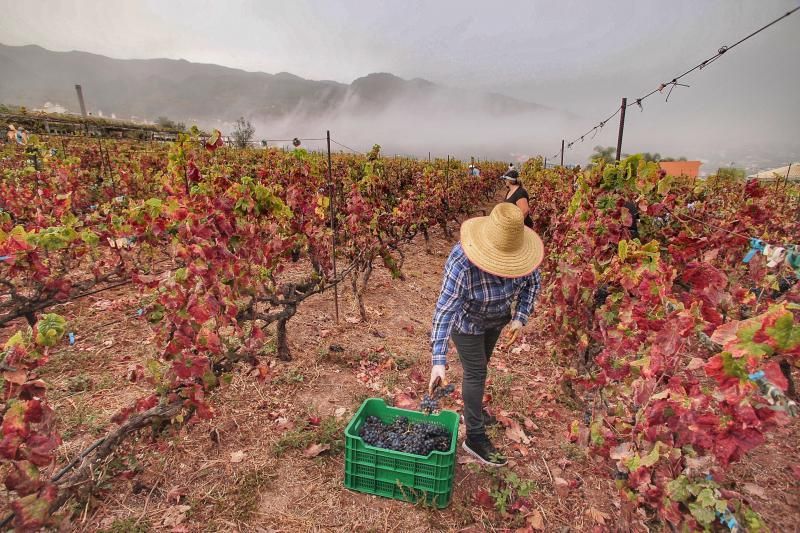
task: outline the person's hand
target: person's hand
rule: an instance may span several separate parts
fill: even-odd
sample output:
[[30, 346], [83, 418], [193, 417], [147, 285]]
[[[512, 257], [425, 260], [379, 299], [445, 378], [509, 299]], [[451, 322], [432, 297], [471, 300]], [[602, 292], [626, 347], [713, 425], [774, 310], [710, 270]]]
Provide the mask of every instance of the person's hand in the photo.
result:
[[429, 393], [432, 393], [436, 386], [445, 384], [445, 372], [446, 368], [445, 365], [433, 365], [431, 371], [431, 376], [429, 384]]
[[521, 332], [522, 326], [522, 322], [518, 320], [513, 320], [510, 324], [509, 329], [504, 340], [503, 349], [507, 349], [516, 342]]

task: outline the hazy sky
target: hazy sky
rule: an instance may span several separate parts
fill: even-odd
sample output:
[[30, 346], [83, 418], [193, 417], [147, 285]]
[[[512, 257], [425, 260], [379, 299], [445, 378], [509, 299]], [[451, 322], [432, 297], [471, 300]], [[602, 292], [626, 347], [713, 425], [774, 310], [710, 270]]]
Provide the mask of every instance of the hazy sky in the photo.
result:
[[[622, 96], [635, 98], [713, 54], [722, 44], [729, 44], [797, 5], [797, 0], [686, 0], [434, 1], [302, 1], [240, 1], [0, 0], [0, 42], [13, 45], [36, 44], [57, 51], [82, 50], [120, 58], [177, 58], [269, 72], [287, 71], [308, 78], [347, 82], [371, 72], [386, 71], [407, 78], [420, 77], [448, 85], [495, 91], [575, 113], [586, 118], [586, 130], [613, 111]], [[649, 99], [643, 112], [630, 107], [625, 146], [628, 151], [653, 151], [700, 158], [725, 158], [767, 152], [778, 158], [800, 155], [800, 11], [727, 54], [721, 60], [685, 80], [692, 88], [677, 88], [666, 104], [663, 96]], [[567, 157], [581, 162], [594, 144], [615, 144], [617, 128], [613, 125]], [[563, 137], [574, 137], [583, 131], [553, 129], [552, 153]]]

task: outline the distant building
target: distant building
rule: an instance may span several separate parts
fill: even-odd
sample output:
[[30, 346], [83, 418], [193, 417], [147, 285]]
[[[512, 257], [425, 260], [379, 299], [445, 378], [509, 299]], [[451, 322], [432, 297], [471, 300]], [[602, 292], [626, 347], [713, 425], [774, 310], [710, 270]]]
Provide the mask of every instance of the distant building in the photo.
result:
[[700, 172], [701, 161], [660, 161], [658, 164], [663, 171], [668, 175], [675, 176], [684, 176], [694, 178], [698, 177]]
[[759, 172], [755, 174], [748, 176], [748, 180], [755, 179], [765, 182], [781, 181], [786, 180], [788, 174], [788, 181], [800, 181], [800, 162], [796, 162], [789, 165]]
[[46, 102], [42, 108], [33, 109], [34, 111], [47, 113], [62, 113], [62, 114], [67, 112], [67, 108], [57, 103]]

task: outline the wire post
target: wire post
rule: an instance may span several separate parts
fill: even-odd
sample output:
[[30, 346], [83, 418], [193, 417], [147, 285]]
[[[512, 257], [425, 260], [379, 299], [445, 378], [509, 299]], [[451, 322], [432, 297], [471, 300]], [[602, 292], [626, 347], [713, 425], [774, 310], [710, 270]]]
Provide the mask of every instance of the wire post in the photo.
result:
[[545, 157], [544, 160], [544, 168], [546, 171], [547, 167], [547, 157]]
[[564, 162], [564, 151], [565, 141], [563, 138], [561, 143], [560, 160], [560, 166], [562, 166], [563, 168]]
[[446, 195], [449, 190], [449, 167], [450, 157], [448, 154], [445, 172], [446, 190]]
[[[784, 200], [788, 199], [787, 198], [788, 183], [791, 169], [792, 165], [791, 161], [787, 168], [787, 172], [784, 181], [783, 193], [784, 195]], [[776, 178], [776, 182], [778, 181]], [[777, 187], [776, 190], [777, 192]]]
[[[329, 189], [330, 221], [332, 233], [332, 238], [331, 242], [332, 248], [332, 260], [334, 281], [336, 281], [337, 272], [336, 267], [336, 251], [335, 242], [336, 238], [335, 221], [335, 190], [332, 177], [331, 150], [331, 141], [330, 132], [328, 129], [326, 134], [327, 146], [327, 153], [328, 171]], [[338, 283], [334, 283], [335, 311], [336, 324], [340, 323], [339, 322]]]
[[621, 157], [621, 153], [623, 136], [624, 128], [625, 116], [627, 104], [627, 98], [623, 97], [621, 104], [621, 112], [619, 126], [618, 138], [616, 150], [616, 161], [619, 162]]

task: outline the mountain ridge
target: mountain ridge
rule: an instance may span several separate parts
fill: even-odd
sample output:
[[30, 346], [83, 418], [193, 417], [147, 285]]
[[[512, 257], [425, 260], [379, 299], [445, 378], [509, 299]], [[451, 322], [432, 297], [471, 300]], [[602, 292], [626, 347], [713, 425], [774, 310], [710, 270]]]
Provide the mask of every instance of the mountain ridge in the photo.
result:
[[229, 124], [241, 115], [257, 122], [332, 116], [343, 113], [366, 116], [395, 106], [413, 106], [424, 112], [447, 116], [469, 113], [475, 109], [487, 109], [500, 118], [525, 113], [561, 113], [544, 106], [496, 93], [482, 93], [444, 86], [421, 78], [407, 80], [387, 72], [376, 72], [357, 78], [348, 84], [329, 80], [306, 79], [289, 72], [270, 73], [247, 70], [210, 63], [197, 63], [182, 59], [155, 58], [149, 59], [118, 59], [83, 51], [55, 52], [36, 45], [11, 46], [0, 44], [0, 70], [3, 82], [0, 86], [0, 102], [37, 107], [49, 102], [60, 104], [73, 113], [79, 110], [73, 85], [81, 83], [88, 111], [126, 118], [154, 119], [159, 116], [206, 126]]

